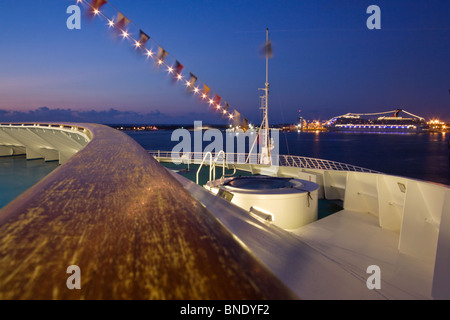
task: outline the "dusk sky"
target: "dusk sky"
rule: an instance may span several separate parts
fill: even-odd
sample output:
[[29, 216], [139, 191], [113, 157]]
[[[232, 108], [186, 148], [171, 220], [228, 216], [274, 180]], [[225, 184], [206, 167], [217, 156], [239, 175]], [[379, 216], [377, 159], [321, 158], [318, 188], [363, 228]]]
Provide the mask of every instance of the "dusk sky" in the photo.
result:
[[[347, 113], [374, 113], [401, 108], [428, 119], [437, 118], [450, 122], [450, 0], [374, 0], [263, 1], [249, 0], [200, 0], [182, 1], [110, 0], [109, 2], [169, 53], [171, 59], [175, 58], [184, 65], [183, 72], [196, 74], [199, 82], [204, 83], [253, 123], [260, 124], [259, 88], [263, 88], [265, 80], [265, 61], [260, 52], [265, 40], [265, 29], [269, 28], [273, 51], [269, 64], [270, 99], [269, 104], [270, 123], [297, 123], [299, 109], [303, 118], [324, 120]], [[1, 0], [0, 8], [0, 121], [74, 121], [107, 123], [192, 124], [195, 119], [207, 123], [228, 123], [220, 115], [191, 94], [187, 94], [183, 85], [173, 83], [165, 70], [159, 70], [152, 61], [139, 54], [127, 40], [116, 39], [103, 18], [88, 20], [82, 8], [81, 30], [69, 30], [66, 25], [68, 6], [77, 2], [68, 0], [33, 0], [13, 1]], [[365, 24], [370, 15], [366, 11], [370, 4], [381, 8], [381, 29], [369, 30]]]

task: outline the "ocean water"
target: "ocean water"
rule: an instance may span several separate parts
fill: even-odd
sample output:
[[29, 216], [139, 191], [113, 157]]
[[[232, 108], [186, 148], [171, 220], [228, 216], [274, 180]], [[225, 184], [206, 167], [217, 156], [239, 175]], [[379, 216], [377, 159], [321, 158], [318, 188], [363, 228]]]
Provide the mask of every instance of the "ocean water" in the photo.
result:
[[[341, 162], [374, 170], [389, 174], [429, 181], [450, 186], [450, 162], [449, 133], [421, 133], [417, 134], [379, 133], [299, 132], [279, 132], [279, 153], [324, 159]], [[160, 150], [169, 151], [181, 141], [171, 141], [172, 131], [158, 130], [160, 131], [126, 131], [126, 133], [134, 139], [147, 150]], [[203, 143], [203, 148], [212, 142], [207, 141]], [[191, 145], [194, 140], [191, 131]], [[225, 133], [222, 140], [226, 140]]]
[[385, 173], [450, 185], [450, 162], [449, 133], [392, 134], [366, 133], [352, 133], [322, 132], [320, 133], [288, 133], [285, 138], [288, 142], [289, 149], [283, 149], [283, 133], [280, 134], [280, 154], [289, 152], [293, 154], [330, 160], [346, 163], [371, 169]]

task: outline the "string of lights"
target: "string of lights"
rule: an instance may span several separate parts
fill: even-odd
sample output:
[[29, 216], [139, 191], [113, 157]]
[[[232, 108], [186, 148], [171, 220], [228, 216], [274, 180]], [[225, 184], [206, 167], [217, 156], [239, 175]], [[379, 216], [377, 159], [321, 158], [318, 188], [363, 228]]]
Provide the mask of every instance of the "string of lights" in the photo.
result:
[[[178, 83], [184, 84], [185, 88], [194, 95], [199, 96], [201, 101], [206, 103], [217, 112], [230, 121], [232, 120], [236, 126], [241, 126], [245, 131], [248, 127], [248, 120], [242, 117], [239, 111], [233, 108], [216, 93], [212, 94], [210, 88], [204, 82], [202, 86], [197, 85], [199, 79], [191, 72], [186, 77], [187, 72], [183, 65], [176, 59], [174, 58], [153, 39], [144, 32], [135, 24], [107, 1], [105, 0], [76, 0], [78, 4], [83, 4], [86, 9], [89, 16], [102, 18], [107, 22], [106, 26], [110, 29], [113, 29], [123, 40], [127, 40], [133, 45], [136, 50], [140, 50], [147, 59], [152, 59], [155, 64], [160, 68], [165, 70], [168, 74], [172, 75], [174, 80]], [[105, 5], [110, 6], [116, 13], [114, 17], [107, 16], [104, 11]], [[131, 32], [129, 26], [134, 26], [136, 32]], [[174, 63], [169, 63], [170, 59]], [[135, 36], [138, 32], [139, 37]], [[152, 42], [153, 46], [148, 45]]]

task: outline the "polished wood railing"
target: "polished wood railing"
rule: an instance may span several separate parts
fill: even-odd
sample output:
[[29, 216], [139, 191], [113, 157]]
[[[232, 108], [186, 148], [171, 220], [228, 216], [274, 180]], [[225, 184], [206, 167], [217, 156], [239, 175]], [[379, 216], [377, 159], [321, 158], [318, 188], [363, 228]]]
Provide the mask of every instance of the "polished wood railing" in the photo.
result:
[[[258, 260], [203, 206], [189, 193], [152, 157], [137, 143], [124, 133], [105, 126], [91, 124], [77, 125], [89, 131], [92, 140], [88, 144], [59, 167], [0, 211], [0, 299], [296, 299], [295, 295]], [[69, 267], [74, 265], [79, 268], [80, 274]], [[81, 288], [70, 288], [79, 281]]]

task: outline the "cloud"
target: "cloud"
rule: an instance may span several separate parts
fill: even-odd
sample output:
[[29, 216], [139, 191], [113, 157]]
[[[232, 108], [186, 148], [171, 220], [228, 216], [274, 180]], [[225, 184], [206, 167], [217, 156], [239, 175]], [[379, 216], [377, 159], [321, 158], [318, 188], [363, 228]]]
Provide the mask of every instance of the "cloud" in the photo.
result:
[[0, 110], [0, 122], [71, 122], [94, 123], [112, 124], [145, 123], [155, 123], [171, 117], [164, 114], [157, 110], [153, 110], [147, 113], [142, 113], [131, 111], [120, 111], [112, 108], [108, 110], [103, 110], [99, 111], [95, 110], [81, 111], [82, 110], [63, 109], [59, 108], [51, 109], [47, 107], [41, 107], [34, 110], [22, 111]]
[[111, 108], [108, 110], [77, 110], [56, 108], [52, 109], [45, 107], [41, 107], [36, 109], [27, 111], [18, 111], [4, 110], [0, 109], [0, 122], [69, 122], [90, 123], [113, 124], [185, 124], [192, 123], [196, 120], [202, 120], [206, 122], [210, 121], [218, 123], [217, 119], [211, 118], [210, 115], [203, 113], [190, 112], [182, 115], [170, 115], [163, 113], [157, 109], [144, 113], [133, 111], [122, 111]]

